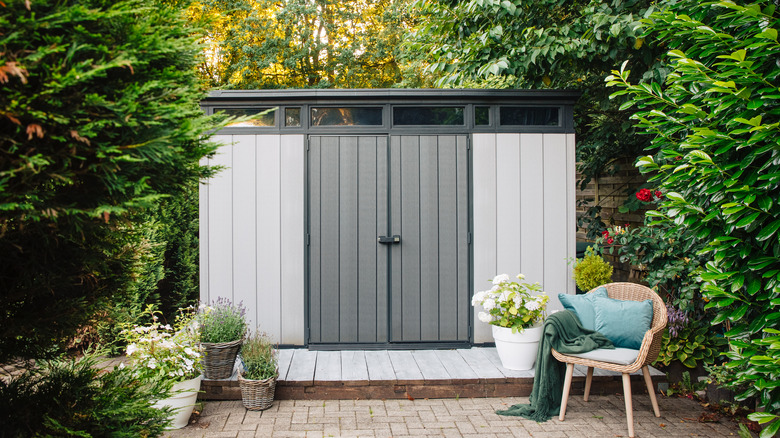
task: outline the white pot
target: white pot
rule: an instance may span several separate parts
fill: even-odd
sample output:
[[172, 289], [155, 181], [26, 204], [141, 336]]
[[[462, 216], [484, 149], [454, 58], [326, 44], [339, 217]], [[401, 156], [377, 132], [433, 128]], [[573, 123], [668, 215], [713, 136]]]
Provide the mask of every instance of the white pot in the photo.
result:
[[173, 408], [170, 418], [172, 423], [168, 430], [184, 428], [188, 423], [195, 406], [202, 378], [202, 375], [192, 379], [176, 383], [173, 387], [171, 393], [174, 394], [170, 397], [159, 401], [155, 403], [155, 407], [162, 407], [169, 406]]
[[512, 333], [512, 329], [498, 326], [492, 324], [493, 335], [495, 342], [497, 351], [502, 363], [503, 367], [512, 370], [530, 370], [534, 367], [539, 345], [543, 331], [542, 325], [527, 328], [521, 333]]

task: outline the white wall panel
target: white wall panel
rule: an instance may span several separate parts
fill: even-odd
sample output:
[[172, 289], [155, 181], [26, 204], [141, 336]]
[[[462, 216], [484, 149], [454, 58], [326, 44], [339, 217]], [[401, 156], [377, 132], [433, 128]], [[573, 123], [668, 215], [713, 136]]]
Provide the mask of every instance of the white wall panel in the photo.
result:
[[496, 134], [496, 229], [497, 233], [496, 262], [495, 274], [507, 273], [511, 279], [521, 271], [521, 233], [521, 179], [520, 144], [521, 134]]
[[257, 253], [256, 282], [257, 317], [253, 326], [269, 335], [274, 341], [279, 342], [281, 338], [281, 260], [279, 256], [281, 252], [280, 179], [281, 170], [280, 163], [280, 135], [257, 135], [256, 178], [257, 193], [256, 212]]
[[522, 271], [526, 277], [526, 281], [544, 283], [544, 253], [545, 249], [544, 232], [545, 227], [544, 208], [545, 197], [542, 189], [543, 173], [543, 134], [522, 134], [520, 145], [520, 196], [522, 200], [522, 207], [520, 211], [521, 236], [520, 240], [521, 262]]
[[232, 218], [232, 172], [228, 169], [232, 168], [232, 136], [219, 136], [223, 138], [226, 144], [218, 149], [210, 164], [214, 166], [221, 166], [225, 169], [209, 180], [208, 191], [208, 252], [208, 289], [205, 301], [212, 301], [221, 296], [232, 299], [233, 283], [233, 256], [232, 245], [233, 241]]
[[570, 232], [568, 214], [570, 209], [567, 204], [568, 198], [568, 183], [570, 179], [567, 174], [567, 150], [566, 135], [556, 134], [543, 134], [544, 162], [543, 166], [544, 220], [544, 289], [550, 296], [549, 311], [563, 309], [557, 297], [558, 293], [567, 292], [569, 282], [567, 276], [569, 271], [567, 258], [573, 256], [568, 254], [569, 246], [568, 240]]
[[231, 171], [233, 189], [232, 194], [232, 232], [233, 286], [231, 300], [235, 303], [242, 303], [245, 309], [250, 329], [255, 327], [257, 306], [256, 293], [257, 285], [255, 272], [256, 266], [256, 169], [255, 165], [256, 147], [256, 136], [234, 135], [233, 160]]
[[[487, 281], [493, 278], [496, 273], [496, 176], [496, 134], [473, 134], [473, 245], [474, 287], [475, 291], [489, 289], [490, 285]], [[492, 342], [492, 334], [490, 326], [479, 321], [476, 315], [482, 309], [477, 305], [474, 309], [474, 342], [479, 343]]]
[[305, 232], [304, 226], [305, 184], [305, 139], [303, 135], [286, 135], [281, 138], [280, 180], [281, 184], [281, 232], [281, 305], [282, 325], [281, 342], [285, 344], [303, 345], [305, 340], [305, 304], [304, 300]]
[[201, 189], [201, 243], [201, 301], [211, 301], [224, 297], [245, 304], [250, 328], [266, 332], [276, 343], [304, 345], [304, 186], [305, 148], [303, 135], [226, 135], [213, 138], [225, 144], [207, 164], [224, 168]]

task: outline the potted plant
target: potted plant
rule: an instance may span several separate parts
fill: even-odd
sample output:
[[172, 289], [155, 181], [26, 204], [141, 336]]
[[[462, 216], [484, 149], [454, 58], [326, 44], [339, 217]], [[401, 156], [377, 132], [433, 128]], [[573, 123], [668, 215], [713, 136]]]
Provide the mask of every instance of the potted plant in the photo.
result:
[[490, 290], [477, 292], [472, 299], [472, 306], [481, 305], [485, 311], [479, 313], [478, 317], [482, 322], [491, 323], [496, 347], [503, 366], [508, 369], [517, 370], [529, 370], [533, 368], [542, 332], [542, 324], [549, 297], [543, 292], [539, 283], [530, 284], [522, 281], [526, 277], [522, 274], [517, 275], [519, 282], [510, 281], [508, 274], [499, 274], [492, 280], [493, 286]]
[[135, 326], [122, 331], [124, 338], [127, 342], [126, 355], [135, 375], [142, 381], [153, 382], [163, 382], [167, 392], [161, 395], [155, 406], [159, 408], [170, 407], [172, 412], [170, 416], [171, 428], [181, 428], [187, 425], [196, 402], [202, 376], [200, 367], [201, 353], [199, 345], [199, 334], [194, 323], [194, 312], [181, 312], [174, 327], [167, 324], [163, 325], [159, 320], [159, 313], [150, 305], [143, 313], [151, 315], [152, 323], [147, 326]]
[[263, 333], [257, 333], [245, 340], [241, 349], [241, 361], [243, 369], [238, 378], [242, 394], [243, 405], [250, 410], [266, 410], [273, 404], [276, 382], [278, 375], [278, 359], [276, 350], [267, 335]]
[[237, 355], [243, 341], [247, 328], [245, 317], [245, 310], [241, 303], [235, 305], [229, 300], [225, 298], [220, 298], [210, 306], [201, 305], [197, 317], [201, 343], [204, 352], [203, 367], [204, 379], [227, 379], [232, 376]]

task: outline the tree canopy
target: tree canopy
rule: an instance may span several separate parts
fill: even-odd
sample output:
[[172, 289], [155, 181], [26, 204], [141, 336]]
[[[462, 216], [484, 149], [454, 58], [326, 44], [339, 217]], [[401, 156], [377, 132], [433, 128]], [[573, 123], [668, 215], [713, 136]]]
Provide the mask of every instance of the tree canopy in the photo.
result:
[[191, 7], [192, 16], [210, 20], [207, 42], [211, 47], [207, 60], [200, 66], [203, 74], [214, 87], [247, 89], [252, 88], [314, 87], [372, 88], [392, 86], [401, 80], [402, 68], [399, 64], [399, 46], [409, 20], [402, 3], [396, 0], [348, 0], [340, 2], [325, 0], [200, 0]]

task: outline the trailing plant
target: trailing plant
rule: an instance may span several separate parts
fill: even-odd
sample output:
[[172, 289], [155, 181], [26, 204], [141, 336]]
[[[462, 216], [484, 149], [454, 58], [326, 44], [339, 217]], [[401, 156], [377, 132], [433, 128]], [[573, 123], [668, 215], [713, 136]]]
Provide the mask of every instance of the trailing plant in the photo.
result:
[[479, 312], [478, 317], [480, 321], [501, 327], [511, 328], [513, 333], [523, 332], [525, 328], [531, 327], [543, 321], [546, 314], [546, 306], [549, 299], [548, 295], [542, 291], [541, 285], [537, 282], [532, 284], [524, 282], [525, 277], [522, 273], [517, 275], [518, 282], [510, 281], [508, 274], [499, 274], [492, 281], [493, 287], [489, 290], [477, 292], [472, 298], [472, 306], [480, 305], [488, 312]]
[[160, 436], [169, 422], [170, 408], [159, 409], [153, 406], [156, 400], [168, 395], [167, 390], [161, 382], [139, 380], [131, 370], [117, 368], [108, 371], [100, 370], [97, 354], [89, 354], [79, 359], [62, 358], [38, 361], [38, 367], [27, 371], [7, 382], [0, 380], [0, 422], [2, 426], [1, 437], [53, 436], [118, 437]]
[[177, 319], [175, 327], [160, 322], [159, 318], [160, 312], [154, 310], [154, 306], [149, 305], [144, 313], [151, 318], [152, 324], [145, 326], [134, 326], [123, 331], [127, 344], [126, 355], [136, 376], [143, 381], [160, 380], [171, 386], [175, 383], [196, 377], [201, 374], [200, 361], [202, 356], [199, 341], [199, 332], [195, 322], [195, 314], [194, 309], [183, 309]]
[[577, 286], [583, 291], [587, 292], [601, 285], [612, 282], [613, 267], [594, 251], [593, 247], [588, 247], [584, 257], [575, 261], [573, 269], [573, 277]]
[[197, 321], [199, 326], [201, 342], [210, 343], [221, 343], [230, 342], [242, 339], [245, 335], [247, 331], [247, 326], [245, 318], [245, 309], [241, 302], [237, 305], [233, 304], [229, 299], [222, 297], [213, 302], [210, 306], [201, 305], [197, 317]]
[[246, 338], [241, 347], [241, 358], [244, 370], [243, 375], [244, 378], [254, 380], [264, 380], [276, 376], [278, 372], [278, 359], [277, 352], [270, 338], [264, 333], [255, 333]]
[[[730, 347], [726, 366], [736, 369], [734, 383], [748, 386], [738, 399], [757, 396], [769, 422], [780, 410], [780, 386], [777, 373], [780, 361], [780, 350], [776, 349], [780, 314], [780, 204], [772, 194], [780, 192], [780, 95], [777, 85], [780, 74], [776, 61], [780, 55], [778, 39], [780, 20], [774, 4], [765, 2], [698, 1], [685, 0], [671, 3], [667, 9], [650, 17], [644, 24], [649, 35], [661, 40], [670, 49], [664, 61], [672, 70], [664, 83], [632, 84], [625, 63], [608, 78], [608, 85], [621, 87], [612, 95], [631, 98], [623, 108], [636, 107], [634, 118], [638, 127], [650, 134], [654, 154], [639, 159], [637, 164], [665, 194], [661, 209], [647, 212], [654, 221], [666, 223], [705, 243], [699, 253], [709, 257], [700, 274], [707, 309], [715, 313], [712, 323], [726, 323]], [[763, 433], [773, 436], [780, 428], [780, 422], [774, 421]]]

